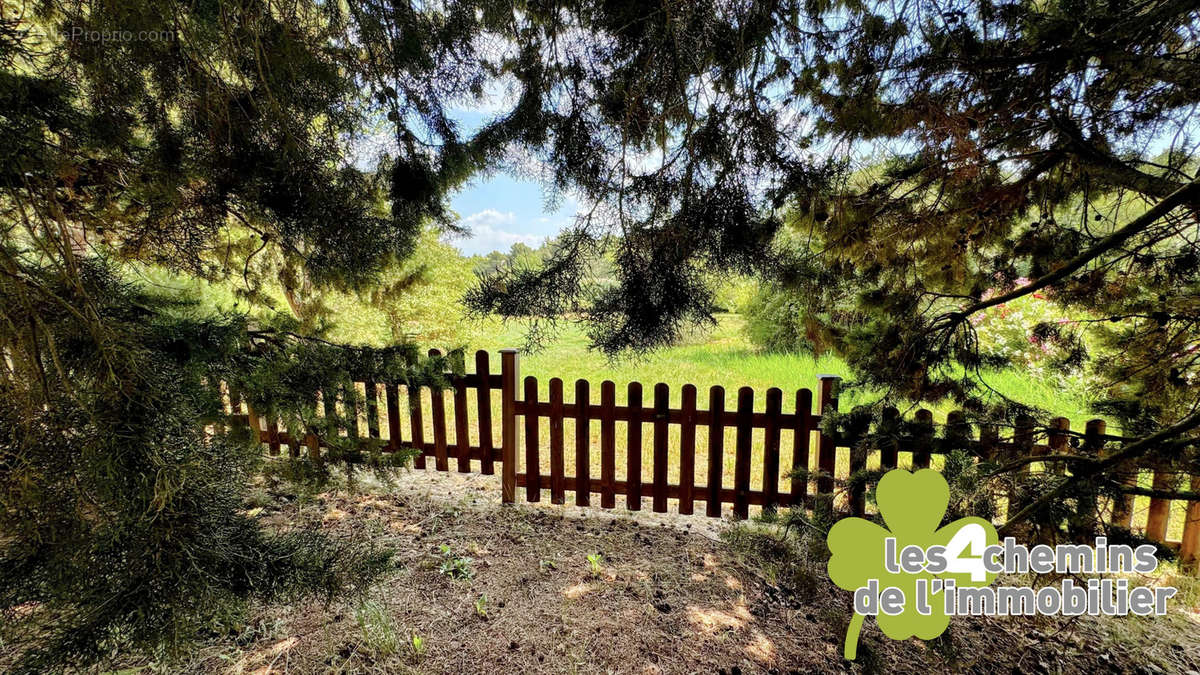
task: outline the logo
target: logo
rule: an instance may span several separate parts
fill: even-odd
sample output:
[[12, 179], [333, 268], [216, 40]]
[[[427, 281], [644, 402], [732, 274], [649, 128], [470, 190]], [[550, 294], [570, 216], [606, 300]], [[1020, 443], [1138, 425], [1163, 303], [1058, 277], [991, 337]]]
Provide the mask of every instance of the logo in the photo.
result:
[[997, 616], [1046, 614], [1079, 615], [1165, 615], [1168, 600], [1177, 592], [1173, 587], [1129, 587], [1128, 579], [1090, 578], [1085, 586], [1077, 585], [1071, 577], [1063, 578], [1059, 586], [990, 586], [1000, 572], [1068, 575], [1126, 573], [1151, 574], [1158, 566], [1155, 546], [1109, 545], [1104, 537], [1096, 537], [1095, 546], [1077, 544], [1024, 546], [1009, 537], [1000, 545], [995, 527], [985, 519], [967, 516], [940, 527], [949, 503], [949, 487], [940, 473], [926, 468], [913, 473], [899, 468], [884, 474], [877, 487], [877, 504], [886, 528], [863, 518], [843, 518], [830, 529], [826, 540], [832, 555], [827, 567], [831, 580], [841, 589], [854, 592], [854, 612], [845, 636], [844, 658], [854, 661], [864, 617], [874, 616], [881, 631], [893, 640], [937, 638], [947, 629], [951, 615]]
[[887, 528], [861, 518], [840, 519], [828, 533], [827, 542], [832, 554], [828, 567], [830, 578], [839, 588], [855, 592], [855, 611], [845, 637], [844, 656], [849, 661], [856, 657], [858, 639], [865, 616], [875, 615], [880, 629], [889, 639], [902, 640], [915, 636], [927, 640], [940, 636], [950, 624], [941, 599], [947, 579], [963, 586], [987, 586], [997, 577], [982, 566], [983, 548], [998, 541], [996, 528], [985, 519], [975, 517], [963, 518], [939, 528], [949, 502], [949, 487], [941, 474], [927, 468], [914, 473], [894, 469], [883, 476], [876, 489], [878, 508]]

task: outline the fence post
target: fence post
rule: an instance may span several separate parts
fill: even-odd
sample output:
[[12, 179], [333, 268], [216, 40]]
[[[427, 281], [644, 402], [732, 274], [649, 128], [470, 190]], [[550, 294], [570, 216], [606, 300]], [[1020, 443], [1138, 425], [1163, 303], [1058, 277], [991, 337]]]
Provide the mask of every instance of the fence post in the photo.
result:
[[[1087, 543], [1099, 529], [1097, 511], [1098, 504], [1095, 489], [1090, 487], [1089, 492], [1079, 498], [1078, 513], [1072, 520], [1075, 531], [1075, 538], [1078, 543]], [[1095, 458], [1100, 458], [1104, 444], [1103, 436], [1106, 428], [1105, 421], [1098, 419], [1093, 419], [1086, 422], [1084, 439], [1082, 445], [1083, 455]]]
[[926, 409], [920, 409], [914, 414], [915, 430], [914, 445], [911, 458], [913, 470], [931, 468], [932, 449], [935, 429], [932, 412]]
[[[1068, 433], [1070, 428], [1069, 418], [1057, 417], [1051, 420], [1048, 435], [1049, 454], [1061, 455], [1068, 454], [1070, 450]], [[1065, 473], [1066, 464], [1060, 461], [1048, 462], [1045, 471], [1061, 475]]]
[[[1162, 542], [1166, 540], [1170, 506], [1170, 500], [1152, 497], [1149, 503], [1147, 521], [1145, 532], [1146, 537], [1151, 540]], [[1172, 475], [1164, 468], [1156, 468], [1153, 475], [1152, 488], [1156, 490], [1169, 490], [1173, 489]]]
[[[1180, 560], [1184, 565], [1193, 566], [1200, 560], [1200, 501], [1190, 501], [1187, 507], [1184, 526], [1180, 548]], [[1189, 489], [1194, 492], [1200, 492], [1200, 476], [1192, 476]]]
[[516, 398], [519, 363], [517, 349], [502, 349], [501, 356], [502, 425], [502, 503], [514, 503], [516, 492], [516, 455], [517, 443]]
[[833, 509], [834, 475], [836, 471], [836, 439], [824, 431], [826, 413], [838, 411], [838, 388], [841, 378], [835, 375], [817, 375], [820, 383], [818, 409], [822, 419], [818, 451], [818, 468], [821, 474], [817, 481], [817, 498], [814, 504], [814, 517], [820, 509], [832, 521]]
[[[1027, 415], [1019, 415], [1015, 421], [1012, 438], [1012, 456], [1016, 458], [1024, 458], [1033, 454], [1035, 427], [1035, 420]], [[1012, 490], [1009, 495], [1008, 517], [1012, 516], [1029, 502], [1027, 479], [1030, 471], [1030, 464], [1023, 464], [1014, 474], [1012, 486]]]

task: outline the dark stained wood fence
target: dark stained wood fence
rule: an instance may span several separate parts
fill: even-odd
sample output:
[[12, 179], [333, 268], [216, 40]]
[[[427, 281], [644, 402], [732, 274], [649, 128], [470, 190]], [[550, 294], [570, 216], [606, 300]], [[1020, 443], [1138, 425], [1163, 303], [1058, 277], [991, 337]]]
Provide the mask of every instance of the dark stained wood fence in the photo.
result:
[[[445, 393], [417, 387], [404, 392], [407, 405], [401, 406], [400, 385], [362, 382], [365, 410], [356, 410], [348, 434], [377, 439], [383, 450], [417, 449], [414, 468], [492, 474], [500, 462], [502, 502], [540, 501], [546, 492], [553, 504], [593, 505], [592, 495], [598, 494], [600, 508], [615, 508], [620, 495], [627, 510], [641, 510], [646, 499], [654, 512], [666, 512], [673, 501], [680, 514], [693, 514], [699, 500], [707, 517], [721, 517], [727, 505], [735, 518], [748, 518], [752, 507], [768, 510], [791, 507], [832, 509], [836, 498], [845, 512], [861, 515], [867, 508], [862, 484], [836, 496], [837, 479], [867, 468], [872, 455], [878, 458], [877, 469], [901, 467], [901, 453], [908, 454], [911, 469], [932, 467], [934, 456], [964, 445], [978, 458], [999, 461], [1018, 457], [1102, 452], [1117, 437], [1107, 436], [1104, 420], [1090, 420], [1082, 434], [1072, 431], [1066, 417], [1053, 420], [1048, 429], [1037, 429], [1033, 418], [1018, 419], [1007, 440], [993, 426], [974, 430], [961, 413], [950, 413], [939, 437], [930, 410], [916, 410], [909, 433], [892, 433], [903, 421], [897, 409], [884, 410], [868, 450], [820, 430], [824, 414], [838, 411], [838, 376], [820, 376], [815, 392], [803, 388], [786, 397], [779, 388], [768, 388], [759, 407], [754, 389], [743, 386], [729, 396], [720, 385], [709, 388], [706, 407], [700, 408], [701, 393], [691, 383], [680, 387], [678, 408], [672, 407], [670, 386], [659, 382], [648, 393], [639, 382], [628, 383], [624, 405], [617, 405], [616, 383], [603, 381], [596, 399], [591, 382], [578, 380], [568, 401], [562, 379], [550, 379], [546, 401], [539, 398], [540, 383], [532, 376], [520, 380], [517, 350], [501, 350], [500, 373], [495, 373], [488, 352], [476, 352], [473, 374], [450, 375], [453, 428], [449, 427]], [[313, 435], [297, 439], [243, 405], [235, 393], [230, 398], [234, 420], [251, 425], [272, 455], [299, 456], [302, 447], [318, 461], [323, 443]], [[1171, 501], [1151, 497], [1143, 515], [1134, 511], [1134, 496], [1127, 496], [1108, 507], [1109, 521], [1133, 530], [1135, 517], [1145, 517], [1143, 532], [1150, 539], [1166, 542]], [[1185, 560], [1200, 558], [1200, 503], [1189, 502], [1181, 542], [1175, 542]], [[1154, 489], [1171, 489], [1173, 475], [1151, 470]], [[325, 409], [356, 397], [323, 396]], [[650, 467], [644, 467], [645, 428], [649, 428]], [[380, 390], [388, 438], [381, 438]], [[1126, 481], [1136, 485], [1139, 467], [1129, 467]], [[499, 398], [499, 438], [492, 406]], [[565, 424], [572, 423], [572, 446], [567, 446]], [[839, 477], [839, 453], [849, 461]], [[1190, 490], [1200, 490], [1199, 476], [1191, 478]], [[1062, 463], [1047, 463], [1044, 470], [1061, 470]], [[623, 427], [624, 444], [618, 444], [618, 423]], [[704, 439], [704, 454], [698, 452], [698, 436]], [[598, 444], [598, 467], [592, 450]]]

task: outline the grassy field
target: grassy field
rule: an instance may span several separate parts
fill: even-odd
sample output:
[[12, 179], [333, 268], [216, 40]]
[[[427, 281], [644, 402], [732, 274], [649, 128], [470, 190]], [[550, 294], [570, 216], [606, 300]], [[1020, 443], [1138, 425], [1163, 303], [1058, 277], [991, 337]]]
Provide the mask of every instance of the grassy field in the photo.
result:
[[[819, 374], [832, 374], [849, 378], [851, 373], [843, 361], [830, 355], [815, 359], [808, 355], [766, 353], [755, 349], [745, 338], [742, 318], [735, 314], [719, 315], [717, 326], [710, 331], [694, 334], [682, 344], [641, 357], [611, 361], [602, 354], [588, 349], [588, 339], [582, 327], [575, 324], [563, 324], [561, 333], [540, 351], [521, 355], [521, 375], [538, 377], [540, 391], [545, 395], [550, 377], [561, 377], [571, 391], [571, 383], [580, 378], [596, 383], [608, 379], [617, 383], [619, 400], [623, 397], [625, 384], [634, 381], [642, 382], [647, 392], [655, 383], [664, 382], [671, 386], [673, 402], [678, 403], [679, 388], [686, 383], [696, 384], [703, 402], [708, 387], [719, 384], [727, 390], [727, 398], [741, 386], [754, 387], [756, 394], [756, 408], [761, 409], [766, 389], [777, 386], [784, 391], [785, 406], [796, 389], [807, 388], [817, 391]], [[988, 383], [1007, 396], [1071, 419], [1073, 428], [1081, 429], [1091, 416], [1086, 397], [1077, 392], [1067, 392], [1047, 382], [1011, 371], [993, 374]], [[498, 324], [472, 347], [495, 352], [503, 348], [518, 347], [524, 343], [523, 325], [513, 323], [508, 325]], [[877, 393], [850, 387], [842, 392], [840, 402], [842, 409], [875, 400]], [[952, 409], [951, 405], [930, 406], [939, 420]]]

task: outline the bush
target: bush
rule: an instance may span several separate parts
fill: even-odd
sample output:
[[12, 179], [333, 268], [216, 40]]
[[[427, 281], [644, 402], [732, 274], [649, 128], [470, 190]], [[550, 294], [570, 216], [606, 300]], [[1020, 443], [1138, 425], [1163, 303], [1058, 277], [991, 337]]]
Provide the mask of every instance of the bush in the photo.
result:
[[1065, 317], [1063, 311], [1041, 293], [1035, 293], [988, 309], [972, 317], [971, 321], [978, 343], [978, 349], [983, 362], [996, 368], [1012, 368], [1020, 370], [1032, 378], [1051, 381], [1063, 387], [1078, 391], [1085, 383], [1086, 377], [1081, 365], [1086, 354], [1086, 347], [1075, 328], [1075, 322]]
[[801, 304], [792, 292], [773, 284], [763, 286], [747, 300], [742, 309], [746, 320], [745, 329], [751, 342], [759, 347], [772, 352], [786, 352], [815, 353], [815, 342], [810, 338]]
[[[112, 267], [95, 260], [80, 260], [82, 286], [76, 286], [52, 269], [28, 263], [19, 278], [0, 280], [0, 303], [16, 317], [39, 297], [60, 298], [62, 305], [38, 306], [38, 329], [7, 334], [5, 354], [9, 371], [0, 380], [0, 613], [0, 638], [17, 660], [3, 665], [20, 672], [41, 672], [102, 662], [121, 650], [169, 656], [207, 630], [218, 630], [237, 616], [246, 600], [333, 594], [364, 587], [388, 568], [388, 554], [305, 530], [271, 533], [244, 511], [250, 480], [262, 461], [260, 449], [241, 428], [226, 429], [216, 381], [239, 381], [258, 398], [274, 387], [269, 374], [288, 371], [269, 364], [297, 362], [297, 349], [278, 334], [252, 332], [242, 316], [197, 317], [186, 303], [149, 294], [123, 282]], [[46, 295], [29, 296], [25, 278]], [[87, 306], [96, 314], [83, 316], [69, 308]], [[301, 386], [289, 386], [300, 398], [307, 394]]]

